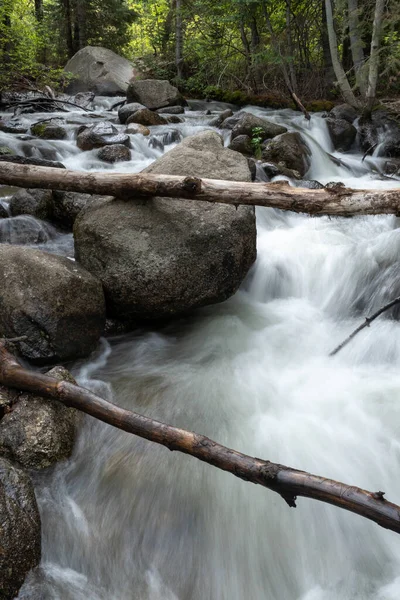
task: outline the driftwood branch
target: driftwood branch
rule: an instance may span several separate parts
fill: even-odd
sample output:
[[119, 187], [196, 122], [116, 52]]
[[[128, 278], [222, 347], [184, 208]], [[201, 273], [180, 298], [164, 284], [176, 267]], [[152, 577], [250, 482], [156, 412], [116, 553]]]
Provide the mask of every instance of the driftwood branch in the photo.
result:
[[345, 217], [359, 215], [388, 214], [400, 214], [400, 189], [384, 190], [353, 190], [339, 185], [328, 188], [314, 190], [290, 187], [286, 182], [268, 183], [251, 183], [168, 175], [112, 173], [106, 172], [79, 172], [70, 170], [2, 162], [0, 166], [0, 183], [21, 187], [72, 191], [92, 194], [109, 195], [125, 199], [149, 196], [157, 196], [236, 205], [254, 205], [317, 215], [341, 216]]
[[0, 340], [0, 383], [11, 388], [30, 392], [59, 401], [68, 406], [73, 407], [117, 428], [167, 447], [169, 450], [182, 452], [232, 474], [246, 481], [261, 485], [281, 495], [290, 507], [295, 507], [297, 496], [312, 498], [353, 512], [371, 520], [385, 528], [400, 533], [400, 507], [386, 500], [382, 491], [373, 493], [332, 480], [268, 461], [246, 455], [221, 445], [205, 436], [168, 425], [119, 407], [97, 396], [88, 390], [64, 381], [60, 381], [22, 367], [8, 350], [5, 340]]
[[332, 351], [330, 352], [329, 356], [334, 356], [345, 346], [361, 331], [365, 328], [370, 326], [371, 322], [372, 322], [383, 313], [391, 308], [396, 305], [400, 303], [400, 297], [396, 298], [381, 308], [372, 315], [370, 317], [366, 317], [364, 323], [358, 327], [340, 344]]
[[30, 99], [18, 101], [13, 101], [5, 102], [4, 105], [5, 108], [19, 108], [17, 107], [25, 108], [30, 106], [35, 107], [37, 111], [39, 107], [44, 107], [46, 111], [52, 111], [57, 110], [57, 105], [59, 104], [71, 106], [75, 107], [87, 112], [87, 109], [73, 102], [59, 99], [52, 97], [48, 97], [44, 96], [42, 97], [35, 97]]

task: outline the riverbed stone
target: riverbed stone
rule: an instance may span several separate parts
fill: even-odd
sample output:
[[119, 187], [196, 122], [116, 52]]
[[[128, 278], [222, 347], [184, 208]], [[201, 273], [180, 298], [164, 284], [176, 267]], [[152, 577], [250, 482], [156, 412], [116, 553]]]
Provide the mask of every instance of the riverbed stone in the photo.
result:
[[27, 157], [18, 155], [12, 156], [0, 156], [0, 161], [5, 161], [17, 164], [27, 165], [42, 166], [58, 168], [61, 168], [65, 169], [65, 165], [61, 162], [57, 161], [48, 160], [40, 158]]
[[4, 457], [0, 457], [0, 600], [14, 600], [29, 571], [39, 564], [41, 556], [41, 522], [32, 482], [27, 473]]
[[150, 130], [149, 128], [139, 124], [131, 123], [125, 128], [125, 133], [132, 135], [139, 134], [137, 133], [144, 135], [142, 136], [146, 136], [150, 135]]
[[177, 88], [173, 86], [166, 80], [159, 80], [149, 79], [147, 80], [139, 80], [133, 81], [129, 84], [127, 92], [127, 102], [139, 102], [149, 109], [154, 110], [169, 106], [180, 105], [184, 105], [185, 101]]
[[97, 196], [93, 195], [75, 192], [53, 191], [53, 211], [51, 217], [51, 221], [64, 230], [71, 231], [74, 223], [79, 213], [87, 204], [89, 202], [97, 198]]
[[252, 138], [254, 134], [254, 130], [256, 129], [257, 133], [256, 137], [261, 137], [263, 141], [267, 139], [271, 139], [279, 135], [287, 132], [287, 128], [276, 124], [265, 119], [254, 115], [253, 114], [244, 112], [234, 126], [232, 130], [232, 140], [237, 137], [242, 135], [246, 135]]
[[21, 189], [11, 197], [9, 205], [10, 212], [12, 216], [25, 215], [31, 215], [39, 219], [46, 220], [51, 220], [53, 212], [53, 195], [51, 190], [37, 189]]
[[[28, 469], [41, 470], [49, 467], [61, 460], [65, 460], [71, 455], [76, 438], [78, 427], [81, 421], [81, 413], [59, 402], [51, 400], [29, 393], [22, 393], [13, 405], [12, 410], [6, 414], [0, 422], [0, 454]], [[76, 382], [68, 370], [60, 366], [56, 366], [46, 374], [60, 381], [65, 381], [76, 384]]]
[[118, 116], [120, 123], [125, 124], [128, 119], [130, 116], [134, 114], [138, 110], [146, 108], [144, 105], [137, 102], [136, 102], [125, 104], [119, 108], [118, 112]]
[[67, 132], [64, 126], [66, 121], [59, 119], [52, 119], [45, 122], [39, 122], [31, 126], [31, 133], [37, 137], [49, 140], [53, 139], [58, 140], [64, 140], [67, 136]]
[[161, 114], [174, 115], [184, 114], [184, 107], [182, 106], [178, 105], [176, 106], [170, 106], [157, 109], [157, 113]]
[[127, 125], [134, 123], [140, 124], [144, 126], [148, 126], [163, 125], [168, 123], [167, 119], [161, 115], [146, 108], [135, 111], [133, 114], [132, 113], [126, 121]]
[[112, 144], [122, 144], [128, 146], [130, 145], [129, 136], [124, 133], [119, 133], [118, 129], [111, 123], [106, 121], [103, 121], [88, 127], [82, 127], [79, 132], [77, 138], [77, 145], [81, 150], [86, 151]]
[[[252, 207], [237, 207], [159, 198], [144, 202], [140, 198], [126, 202], [120, 200], [104, 200], [83, 210], [75, 222], [74, 231], [76, 255], [80, 263], [103, 282], [109, 316], [126, 321], [166, 318], [181, 314], [205, 305], [223, 301], [236, 291], [256, 257], [256, 235], [254, 211]], [[224, 148], [221, 136], [210, 130], [194, 136], [189, 137], [145, 170], [150, 173], [193, 176], [244, 181], [251, 180], [247, 159], [239, 153]], [[110, 223], [116, 223], [111, 229]]]
[[348, 120], [337, 118], [327, 118], [326, 121], [328, 129], [333, 145], [336, 150], [344, 152], [350, 150], [356, 138], [357, 130]]
[[125, 146], [121, 144], [115, 144], [106, 146], [100, 149], [97, 154], [98, 158], [106, 162], [111, 163], [127, 161], [131, 160], [131, 153], [130, 149]]
[[357, 118], [358, 114], [355, 108], [350, 105], [346, 103], [343, 103], [332, 108], [329, 114], [329, 118], [339, 119], [343, 119], [349, 123], [352, 124], [355, 120]]
[[10, 118], [12, 119], [0, 119], [0, 130], [8, 133], [19, 134], [28, 132], [28, 127], [17, 120]]
[[278, 136], [266, 143], [262, 151], [262, 157], [263, 161], [277, 163], [279, 167], [281, 163], [285, 168], [295, 170], [303, 177], [309, 168], [311, 163], [310, 159], [311, 155], [311, 151], [299, 132], [290, 132]]
[[240, 135], [231, 140], [229, 147], [230, 149], [241, 153], [247, 155], [251, 155], [255, 152], [251, 142], [251, 138], [247, 135]]
[[27, 336], [27, 339], [17, 343], [21, 354], [32, 361], [41, 362], [53, 362], [61, 360], [70, 360], [88, 355], [96, 347], [104, 328], [105, 320], [104, 294], [100, 282], [77, 263], [66, 258], [34, 249], [6, 244], [0, 244], [0, 280], [8, 284], [0, 287], [0, 337], [10, 337]]

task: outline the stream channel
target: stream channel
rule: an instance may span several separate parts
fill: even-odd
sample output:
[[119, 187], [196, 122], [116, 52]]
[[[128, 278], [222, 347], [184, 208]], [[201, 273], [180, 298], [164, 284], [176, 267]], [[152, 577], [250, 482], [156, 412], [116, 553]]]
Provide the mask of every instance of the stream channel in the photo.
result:
[[[373, 311], [400, 294], [400, 220], [394, 216], [342, 218], [316, 218], [257, 207], [258, 258], [238, 293], [223, 304], [207, 307], [160, 330], [142, 330], [102, 341], [95, 355], [72, 366], [79, 383], [122, 406], [185, 429], [197, 431], [240, 451], [368, 489], [385, 491], [387, 498], [400, 504], [400, 323], [385, 313], [332, 359], [327, 354]], [[396, 600], [400, 599], [400, 537], [360, 517], [309, 499], [299, 499], [297, 509], [290, 509], [279, 495], [240, 480], [214, 468], [86, 417], [72, 459], [34, 479], [44, 527], [42, 568], [28, 578], [18, 598], [49, 600]], [[186, 110], [184, 123], [152, 128], [151, 137], [132, 136], [132, 161], [110, 166], [91, 153], [78, 150], [73, 136], [78, 124], [89, 120], [81, 111], [70, 112], [69, 139], [62, 141], [35, 140], [29, 147], [32, 155], [62, 161], [68, 169], [139, 172], [185, 137], [209, 127], [205, 109], [220, 110], [226, 106], [195, 102]], [[362, 152], [334, 153], [323, 117], [315, 114], [308, 124], [300, 113], [246, 107], [249, 111], [303, 133], [313, 153], [308, 178], [325, 183], [337, 180], [357, 189], [400, 187], [399, 180], [381, 177], [382, 158], [375, 156], [362, 160]], [[39, 248], [73, 257], [73, 238], [28, 216], [33, 227], [44, 227]], [[97, 98], [90, 122], [117, 116], [108, 109], [117, 99]], [[18, 218], [3, 220], [0, 240], [18, 243]], [[23, 155], [28, 141], [0, 132], [0, 143]], [[29, 123], [58, 114], [21, 115]], [[343, 160], [346, 167], [333, 163], [328, 152]], [[7, 188], [0, 201], [7, 207]], [[229, 132], [224, 130], [225, 144], [229, 143]]]

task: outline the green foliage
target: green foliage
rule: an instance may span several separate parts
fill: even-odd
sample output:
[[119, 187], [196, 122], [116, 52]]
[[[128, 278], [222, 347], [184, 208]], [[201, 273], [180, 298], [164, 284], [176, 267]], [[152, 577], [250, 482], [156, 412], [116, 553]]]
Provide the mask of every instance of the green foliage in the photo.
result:
[[253, 127], [252, 130], [251, 140], [251, 144], [253, 149], [254, 155], [256, 159], [261, 159], [262, 149], [261, 145], [264, 139], [264, 131], [262, 127]]

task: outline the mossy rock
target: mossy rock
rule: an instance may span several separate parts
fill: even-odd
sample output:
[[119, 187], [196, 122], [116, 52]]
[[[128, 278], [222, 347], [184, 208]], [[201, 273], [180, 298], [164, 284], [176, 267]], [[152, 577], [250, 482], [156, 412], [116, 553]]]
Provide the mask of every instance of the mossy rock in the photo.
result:
[[0, 146], [0, 156], [14, 155], [15, 153], [13, 150], [6, 146]]
[[308, 111], [313, 112], [327, 112], [331, 111], [334, 107], [335, 103], [331, 101], [322, 99], [320, 100], [315, 100], [305, 103], [305, 107]]

